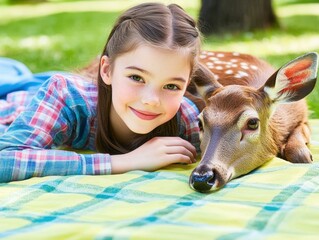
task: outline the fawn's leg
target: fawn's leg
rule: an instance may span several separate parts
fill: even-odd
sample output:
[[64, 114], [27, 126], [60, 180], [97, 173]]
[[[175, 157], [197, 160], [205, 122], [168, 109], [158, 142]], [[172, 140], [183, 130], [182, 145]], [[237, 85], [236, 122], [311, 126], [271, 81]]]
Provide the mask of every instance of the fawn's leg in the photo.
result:
[[307, 122], [303, 122], [292, 132], [288, 138], [285, 146], [282, 150], [283, 157], [288, 161], [294, 163], [311, 163], [312, 161], [312, 156], [310, 151], [307, 145], [309, 144], [310, 140], [310, 130], [309, 126]]

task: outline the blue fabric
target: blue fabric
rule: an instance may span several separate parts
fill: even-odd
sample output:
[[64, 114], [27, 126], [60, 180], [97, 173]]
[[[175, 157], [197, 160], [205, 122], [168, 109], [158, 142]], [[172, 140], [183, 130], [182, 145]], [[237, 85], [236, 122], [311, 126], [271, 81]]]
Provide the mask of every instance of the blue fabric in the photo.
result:
[[54, 74], [59, 72], [55, 71], [52, 71], [34, 74], [22, 63], [16, 60], [4, 57], [0, 57], [0, 99], [4, 99], [8, 93], [16, 91], [25, 90], [29, 90], [32, 88], [37, 88], [46, 80]]

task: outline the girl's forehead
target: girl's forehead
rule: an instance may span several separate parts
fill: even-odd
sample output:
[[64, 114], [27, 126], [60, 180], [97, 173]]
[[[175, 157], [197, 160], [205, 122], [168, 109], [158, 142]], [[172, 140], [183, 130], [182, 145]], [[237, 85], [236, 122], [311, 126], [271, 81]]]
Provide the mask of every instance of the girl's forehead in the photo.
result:
[[157, 75], [160, 74], [164, 75], [181, 76], [184, 78], [189, 76], [192, 68], [192, 62], [190, 56], [190, 54], [185, 51], [164, 49], [146, 45], [141, 45], [135, 49], [124, 54], [116, 58], [114, 63], [114, 67], [118, 69], [140, 69], [151, 74]]
[[189, 57], [190, 53], [190, 50], [187, 48], [182, 48], [174, 49], [163, 46], [156, 46], [149, 44], [140, 44], [126, 53], [127, 54], [143, 54], [162, 55], [176, 55], [174, 54], [180, 55], [185, 57]]
[[159, 65], [163, 64], [168, 61], [169, 62], [181, 62], [185, 64], [190, 64], [193, 60], [191, 57], [190, 51], [188, 51], [185, 49], [170, 49], [158, 47], [147, 45], [141, 45], [129, 51], [118, 56], [115, 60], [115, 61], [130, 62], [135, 62], [136, 64], [146, 62], [144, 63], [152, 62], [156, 61]]

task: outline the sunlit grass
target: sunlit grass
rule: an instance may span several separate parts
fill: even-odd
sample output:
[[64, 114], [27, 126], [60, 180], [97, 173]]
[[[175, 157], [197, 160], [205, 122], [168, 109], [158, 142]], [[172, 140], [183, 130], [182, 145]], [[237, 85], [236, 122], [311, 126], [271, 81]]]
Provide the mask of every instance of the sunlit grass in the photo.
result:
[[[128, 8], [142, 2], [146, 2], [148, 1], [134, 0], [121, 0], [120, 4], [118, 0], [97, 1], [91, 0], [93, 1], [51, 1], [38, 4], [7, 5], [1, 6], [0, 11], [0, 23], [6, 23], [15, 20], [20, 20], [37, 17], [41, 17], [53, 14], [64, 12], [105, 12], [118, 12], [123, 11]], [[172, 3], [176, 3], [186, 8], [198, 8], [199, 4], [198, 1], [185, 1], [177, 0], [173, 1], [169, 0], [162, 0], [159, 2], [163, 2], [167, 4]]]
[[[83, 12], [107, 12], [122, 11], [125, 7], [119, 4], [114, 1], [92, 1], [88, 2], [81, 2], [77, 3], [71, 2], [51, 3], [51, 2], [41, 4], [33, 5], [17, 5], [1, 7], [0, 13], [0, 23], [6, 23], [12, 21], [28, 19], [37, 17], [41, 17], [59, 13], [64, 12], [74, 13]], [[122, 4], [125, 6], [129, 6], [131, 4]]]
[[303, 4], [286, 5], [276, 9], [277, 14], [282, 17], [294, 16], [299, 15], [312, 15], [319, 16], [319, 10], [318, 1], [317, 3]]
[[26, 51], [36, 51], [38, 50], [49, 51], [60, 42], [62, 42], [63, 38], [56, 38], [43, 35], [38, 35], [40, 36], [32, 36], [15, 40], [9, 37], [8, 37], [1, 39], [0, 44], [0, 54], [2, 55], [6, 55], [6, 53], [12, 51], [9, 49], [13, 48], [16, 48], [18, 45], [20, 49]]
[[[24, 63], [34, 72], [54, 70], [70, 70], [84, 66], [101, 51], [104, 46], [107, 36], [115, 20], [120, 13], [129, 7], [145, 1], [137, 0], [117, 0], [94, 0], [90, 1], [60, 0], [53, 0], [38, 4], [28, 4], [6, 5], [6, 0], [0, 0], [0, 55], [18, 60]], [[267, 60], [275, 67], [279, 67], [299, 55], [313, 51], [319, 52], [319, 3], [314, 0], [274, 0], [273, 2], [280, 24], [280, 28], [260, 31], [204, 37], [203, 48], [209, 50], [232, 51], [249, 53]], [[165, 3], [176, 3], [182, 6], [197, 20], [201, 0], [158, 0]], [[316, 88], [307, 99], [310, 107], [314, 112], [313, 117], [319, 118], [319, 83]]]
[[[232, 40], [227, 39], [227, 36], [223, 39], [208, 38], [203, 47], [207, 49], [212, 49], [224, 51], [234, 51], [246, 53], [250, 53], [266, 59], [268, 55], [278, 55], [278, 56], [303, 52], [307, 52], [311, 49], [319, 49], [319, 45], [318, 36], [315, 34], [306, 34], [300, 37], [292, 36], [286, 34], [282, 35], [273, 35], [266, 36], [261, 39], [254, 40], [254, 33], [246, 37], [244, 35], [242, 41], [236, 42]], [[280, 64], [283, 62], [278, 62], [274, 64], [276, 65]], [[250, 40], [246, 40], [247, 37]]]

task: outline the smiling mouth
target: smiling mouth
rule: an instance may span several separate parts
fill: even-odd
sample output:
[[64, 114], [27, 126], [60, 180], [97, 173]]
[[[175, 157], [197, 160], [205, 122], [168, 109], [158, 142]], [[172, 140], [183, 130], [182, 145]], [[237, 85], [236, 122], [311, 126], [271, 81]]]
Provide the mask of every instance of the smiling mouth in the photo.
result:
[[161, 114], [157, 114], [149, 112], [137, 110], [131, 107], [130, 106], [131, 111], [138, 117], [143, 120], [152, 120], [158, 117]]

